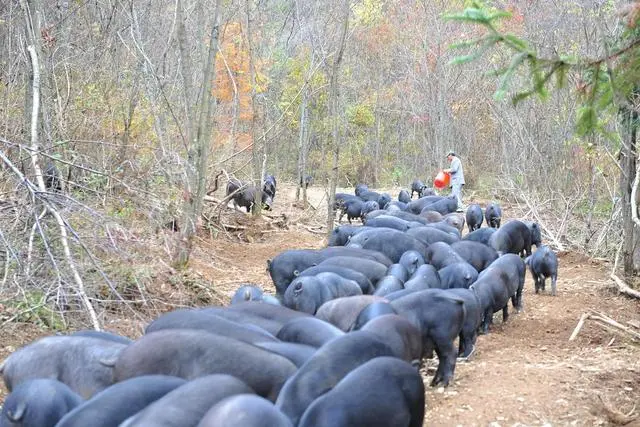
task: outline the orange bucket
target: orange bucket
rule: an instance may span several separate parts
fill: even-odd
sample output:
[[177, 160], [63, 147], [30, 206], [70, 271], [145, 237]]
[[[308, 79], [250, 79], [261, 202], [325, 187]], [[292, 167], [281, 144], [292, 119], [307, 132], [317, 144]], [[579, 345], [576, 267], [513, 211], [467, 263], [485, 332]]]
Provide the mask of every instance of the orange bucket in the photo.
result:
[[446, 187], [450, 184], [450, 174], [445, 172], [441, 170], [442, 171], [439, 171], [434, 180], [433, 184], [436, 188], [441, 189], [445, 188]]

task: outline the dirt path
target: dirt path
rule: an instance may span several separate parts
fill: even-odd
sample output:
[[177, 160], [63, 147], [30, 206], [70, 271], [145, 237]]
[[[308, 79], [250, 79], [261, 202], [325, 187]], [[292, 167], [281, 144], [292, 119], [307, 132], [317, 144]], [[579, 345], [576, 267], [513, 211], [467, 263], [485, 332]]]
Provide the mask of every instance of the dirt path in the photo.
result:
[[[458, 363], [453, 385], [446, 389], [427, 388], [427, 408], [425, 425], [435, 426], [592, 425], [610, 425], [600, 397], [611, 407], [627, 413], [637, 404], [636, 413], [640, 412], [640, 344], [635, 344], [591, 321], [587, 321], [575, 341], [567, 341], [580, 316], [589, 309], [605, 313], [619, 322], [640, 321], [640, 303], [616, 295], [608, 278], [610, 267], [607, 263], [593, 261], [574, 253], [561, 254], [557, 297], [533, 294], [533, 281], [527, 276], [524, 297], [525, 311], [512, 316], [506, 324], [501, 324], [501, 315], [496, 315], [494, 329], [489, 335], [479, 337], [476, 352], [471, 361]], [[194, 274], [206, 278], [221, 293], [221, 299], [226, 301], [241, 282], [262, 283], [266, 289], [274, 290], [265, 269], [267, 260], [285, 249], [322, 247], [324, 236], [311, 231], [324, 222], [323, 192], [316, 188], [310, 190], [310, 201], [320, 207], [314, 217], [313, 210], [303, 211], [293, 205], [294, 188], [286, 187], [279, 191], [271, 222], [285, 221], [289, 224], [286, 230], [260, 223], [262, 232], [247, 231], [257, 222], [241, 213], [233, 214], [230, 218], [247, 227], [214, 240], [203, 234], [194, 253], [192, 267]], [[10, 324], [0, 331], [0, 360], [13, 350], [46, 333], [32, 326]], [[428, 385], [432, 375], [430, 371], [424, 381]], [[111, 323], [112, 329], [119, 329], [117, 324]]]

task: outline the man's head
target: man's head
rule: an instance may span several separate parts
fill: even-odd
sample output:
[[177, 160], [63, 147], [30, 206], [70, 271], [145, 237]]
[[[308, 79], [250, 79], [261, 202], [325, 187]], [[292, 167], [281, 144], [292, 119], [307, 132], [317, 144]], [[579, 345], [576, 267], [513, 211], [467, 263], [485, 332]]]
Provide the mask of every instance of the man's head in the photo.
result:
[[451, 150], [450, 150], [447, 155], [447, 157], [446, 155], [448, 161], [451, 162], [453, 158], [454, 157], [456, 156], [455, 152]]

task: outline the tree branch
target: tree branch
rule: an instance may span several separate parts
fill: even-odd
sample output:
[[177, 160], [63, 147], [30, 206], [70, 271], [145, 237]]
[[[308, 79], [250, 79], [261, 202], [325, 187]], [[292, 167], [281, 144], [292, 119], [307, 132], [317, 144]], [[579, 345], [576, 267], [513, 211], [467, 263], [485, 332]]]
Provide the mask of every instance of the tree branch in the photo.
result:
[[[38, 122], [40, 102], [40, 72], [37, 54], [34, 45], [29, 45], [27, 49], [30, 55], [33, 75], [33, 86], [32, 84], [33, 97], [31, 123], [31, 146], [30, 155], [32, 167], [34, 168], [37, 183], [41, 192], [46, 193], [46, 188], [40, 167], [39, 167], [37, 154], [38, 150]], [[100, 325], [95, 310], [86, 294], [83, 281], [77, 269], [69, 248], [66, 228], [63, 220], [60, 214], [50, 203], [46, 202], [45, 205], [48, 211], [52, 213], [59, 227], [61, 242], [67, 263], [71, 271], [75, 281], [79, 295], [88, 312], [95, 330], [100, 330]], [[28, 26], [30, 22], [30, 15], [25, 6], [25, 13]], [[23, 181], [26, 179], [20, 172]]]

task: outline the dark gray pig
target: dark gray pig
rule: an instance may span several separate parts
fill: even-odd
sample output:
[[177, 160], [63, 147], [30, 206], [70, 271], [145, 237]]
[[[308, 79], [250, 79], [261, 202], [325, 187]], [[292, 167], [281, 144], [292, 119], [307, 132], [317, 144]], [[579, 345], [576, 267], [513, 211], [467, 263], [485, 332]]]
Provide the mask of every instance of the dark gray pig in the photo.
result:
[[398, 201], [404, 203], [408, 203], [410, 202], [412, 197], [409, 193], [408, 191], [403, 189], [403, 190], [400, 191], [398, 195]]
[[386, 256], [379, 252], [367, 250], [359, 248], [335, 246], [317, 250], [308, 249], [298, 250], [288, 250], [280, 253], [272, 260], [267, 260], [267, 268], [276, 288], [276, 296], [282, 298], [287, 287], [295, 277], [297, 277], [301, 271], [318, 264], [329, 258], [337, 256], [352, 256], [371, 260], [379, 262], [383, 264], [387, 267], [393, 263]]
[[430, 289], [422, 291], [415, 292], [390, 302], [397, 313], [405, 317], [421, 331], [422, 337], [423, 355], [430, 356], [435, 349], [439, 362], [435, 375], [430, 386], [441, 384], [447, 387], [450, 383], [454, 374], [457, 356], [457, 352], [454, 347], [454, 341], [458, 336], [462, 328], [464, 320], [464, 311], [463, 300], [447, 294], [442, 289]]
[[210, 409], [205, 415], [198, 425], [199, 427], [293, 427], [291, 421], [283, 414], [270, 402], [258, 396], [247, 394], [229, 397], [223, 400]]
[[327, 259], [319, 263], [318, 266], [325, 267], [333, 266], [336, 267], [348, 268], [356, 271], [366, 276], [373, 285], [375, 286], [378, 280], [386, 274], [387, 266], [381, 263], [368, 259], [363, 259], [356, 256], [336, 256]]
[[355, 195], [359, 197], [363, 194], [369, 191], [369, 189], [367, 185], [362, 183], [358, 183], [355, 187], [354, 192]]
[[147, 326], [145, 333], [150, 333], [161, 330], [174, 329], [188, 329], [201, 330], [227, 337], [250, 343], [269, 341], [277, 341], [277, 339], [266, 331], [255, 326], [243, 324], [231, 321], [211, 313], [200, 310], [192, 309], [183, 309], [165, 313], [157, 318]]
[[347, 279], [334, 273], [326, 272], [311, 276], [300, 276], [294, 280], [286, 290], [283, 301], [285, 306], [295, 310], [311, 314], [315, 314], [319, 307], [326, 302], [337, 298], [356, 295], [362, 295], [362, 291], [359, 285], [354, 281]]
[[487, 245], [489, 245], [489, 241], [492, 234], [498, 229], [495, 228], [487, 227], [485, 228], [481, 228], [465, 235], [461, 240], [468, 241], [473, 241]]
[[230, 396], [249, 393], [253, 393], [252, 389], [242, 381], [229, 375], [217, 374], [197, 378], [186, 383], [171, 391], [145, 408], [123, 423], [118, 427], [196, 427], [200, 421], [211, 407]]
[[174, 329], [176, 330], [162, 330], [145, 335], [125, 349], [114, 363], [114, 381], [118, 382], [142, 375], [169, 374], [189, 380], [211, 374], [226, 374], [234, 376], [243, 381], [260, 395], [274, 400], [286, 379], [296, 371], [295, 365], [285, 358], [244, 342], [202, 331]]
[[84, 402], [82, 398], [63, 383], [53, 379], [32, 379], [17, 385], [5, 399], [0, 416], [0, 427], [54, 427], [63, 416]]
[[397, 278], [402, 282], [404, 283], [405, 281], [409, 279], [409, 273], [407, 269], [404, 265], [398, 263], [390, 266], [387, 270], [386, 275], [389, 276], [393, 276]]
[[256, 286], [252, 284], [246, 284], [240, 286], [236, 291], [231, 299], [231, 304], [235, 304], [246, 301], [261, 301], [264, 294], [263, 290]]
[[327, 246], [342, 246], [346, 245], [351, 237], [359, 232], [369, 229], [368, 227], [364, 226], [340, 225], [335, 227], [330, 237], [329, 238]]
[[367, 231], [358, 234], [352, 237], [347, 247], [355, 246], [356, 245], [362, 248], [377, 251], [387, 256], [393, 263], [397, 263], [404, 252], [411, 250], [415, 250], [424, 256], [427, 249], [426, 245], [412, 236], [397, 230], [380, 228]]
[[409, 203], [414, 193], [417, 193], [418, 197], [420, 197], [423, 190], [427, 186], [420, 180], [417, 180], [417, 179], [412, 182], [411, 187], [411, 193], [409, 199]]
[[542, 238], [540, 226], [539, 224], [533, 221], [521, 221], [529, 228], [531, 237], [531, 244], [536, 246], [538, 249], [542, 244]]
[[411, 201], [407, 206], [407, 211], [418, 216], [424, 209], [427, 206], [445, 199], [445, 196], [425, 196], [427, 197], [422, 197], [416, 200]]
[[382, 300], [382, 297], [370, 295], [361, 295], [359, 296], [354, 296], [338, 298], [327, 302], [320, 307], [316, 313], [316, 317], [321, 320], [328, 322], [345, 332], [351, 330], [358, 315], [361, 310], [370, 304]]
[[106, 388], [112, 384], [112, 368], [102, 365], [101, 360], [114, 358], [128, 346], [115, 342], [97, 338], [77, 336], [50, 336], [38, 340], [12, 353], [3, 363], [0, 367], [0, 372], [9, 391], [25, 380], [39, 378], [55, 378], [67, 385], [76, 393], [86, 399]]
[[422, 335], [420, 330], [406, 318], [397, 314], [387, 314], [373, 318], [362, 327], [362, 331], [369, 331], [383, 339], [397, 354], [401, 354], [400, 358], [410, 363], [417, 368], [421, 366], [422, 352]]
[[392, 216], [387, 216], [383, 215], [373, 218], [364, 220], [367, 227], [385, 228], [389, 228], [401, 231], [405, 231], [411, 228], [411, 223], [402, 219]]
[[430, 210], [426, 211], [422, 212], [421, 211], [420, 216], [424, 218], [430, 223], [438, 222], [443, 221], [444, 218], [443, 215], [438, 212]]
[[404, 288], [409, 290], [416, 291], [435, 288], [441, 288], [441, 279], [439, 274], [433, 265], [425, 264], [420, 266], [407, 282], [404, 283]]
[[364, 326], [374, 319], [386, 315], [393, 314], [397, 314], [393, 308], [388, 301], [377, 301], [379, 302], [374, 302], [368, 305], [361, 310], [352, 326], [351, 330], [358, 330], [363, 329]]
[[461, 256], [449, 245], [443, 242], [435, 242], [429, 246], [425, 258], [425, 263], [431, 264], [438, 270], [455, 263], [466, 262], [466, 260]]
[[387, 216], [392, 216], [411, 222], [417, 222], [424, 225], [428, 224], [428, 220], [418, 215], [406, 211], [390, 210], [376, 210], [378, 211], [370, 212], [367, 216], [369, 219], [384, 215]]
[[498, 258], [498, 254], [494, 249], [487, 245], [478, 242], [467, 240], [462, 241], [451, 244], [451, 248], [456, 251], [459, 255], [475, 268], [479, 273], [489, 266], [492, 262]]
[[424, 257], [418, 252], [413, 250], [405, 251], [398, 262], [398, 263], [404, 266], [411, 277], [419, 267], [425, 263]]
[[451, 264], [437, 271], [441, 281], [441, 289], [460, 288], [468, 289], [471, 285], [478, 277], [478, 272], [473, 266], [466, 262], [458, 263]]
[[558, 265], [557, 255], [546, 245], [541, 245], [531, 256], [526, 259], [526, 262], [533, 277], [535, 288], [535, 293], [537, 293], [541, 290], [544, 291], [546, 278], [551, 277], [551, 294], [556, 297], [556, 288]]
[[[374, 287], [369, 277], [359, 271], [346, 267], [329, 263], [321, 263], [320, 265], [308, 268], [301, 272], [298, 277], [315, 276], [320, 273], [328, 272], [337, 274], [346, 279], [355, 281], [360, 287], [363, 294], [369, 294], [373, 293]], [[363, 261], [357, 258], [358, 262], [362, 262]], [[335, 257], [334, 259], [343, 257]]]
[[392, 356], [399, 357], [390, 346], [377, 336], [367, 331], [355, 331], [334, 339], [324, 345], [285, 383], [276, 401], [276, 406], [291, 420], [293, 424], [297, 425], [304, 412], [314, 400], [331, 389], [352, 370], [375, 357], [386, 356]]
[[388, 294], [399, 290], [404, 289], [404, 284], [397, 277], [389, 275], [382, 278], [376, 285], [376, 289], [373, 296], [382, 297]]
[[429, 211], [429, 210], [438, 212], [444, 216], [450, 213], [456, 212], [457, 206], [458, 201], [456, 196], [449, 196], [430, 204], [428, 204], [419, 212]]
[[527, 256], [531, 256], [531, 233], [526, 224], [518, 220], [513, 220], [508, 222], [500, 228], [494, 233], [492, 235], [489, 241], [489, 245], [497, 251], [499, 255], [510, 253], [519, 255], [523, 253]]
[[355, 198], [353, 199], [348, 199], [343, 202], [340, 207], [340, 214], [337, 222], [341, 222], [342, 218], [346, 214], [349, 225], [353, 219], [362, 219], [363, 213], [364, 202], [359, 199]]
[[496, 203], [489, 203], [485, 209], [485, 217], [488, 227], [496, 228], [496, 229], [500, 228], [502, 215], [502, 211], [500, 205]]
[[141, 376], [117, 383], [102, 391], [64, 416], [55, 427], [110, 427], [117, 426], [128, 418], [134, 415], [169, 392], [186, 383], [184, 379], [171, 376], [159, 375], [151, 375], [147, 376]]
[[278, 355], [282, 356], [289, 360], [298, 368], [304, 364], [310, 358], [315, 354], [317, 348], [309, 345], [289, 342], [265, 342], [253, 344], [259, 347]]
[[482, 320], [482, 315], [480, 301], [478, 297], [474, 291], [469, 289], [455, 288], [446, 290], [446, 292], [455, 296], [463, 300], [463, 304], [465, 309], [465, 316], [462, 328], [459, 337], [459, 344], [458, 357], [468, 358], [474, 351], [477, 338], [477, 332]]
[[465, 223], [465, 217], [459, 213], [454, 212], [444, 215], [443, 221], [455, 228], [461, 233], [463, 231]]
[[304, 413], [300, 422], [299, 427], [325, 427], [348, 426], [386, 427], [421, 427], [424, 421], [425, 405], [425, 391], [421, 376], [412, 366], [398, 359], [387, 357], [378, 357], [356, 368], [342, 379], [334, 388], [314, 401]]
[[483, 222], [483, 212], [481, 207], [477, 204], [472, 204], [467, 207], [465, 217], [468, 228], [469, 233], [474, 231], [480, 229]]
[[454, 243], [460, 240], [460, 238], [451, 234], [441, 230], [435, 227], [429, 226], [413, 227], [405, 232], [414, 237], [423, 243], [427, 245], [437, 242], [444, 242], [448, 244]]
[[317, 348], [334, 339], [345, 334], [342, 331], [330, 323], [314, 317], [307, 318], [294, 319], [284, 325], [277, 336], [281, 341], [309, 345]]

